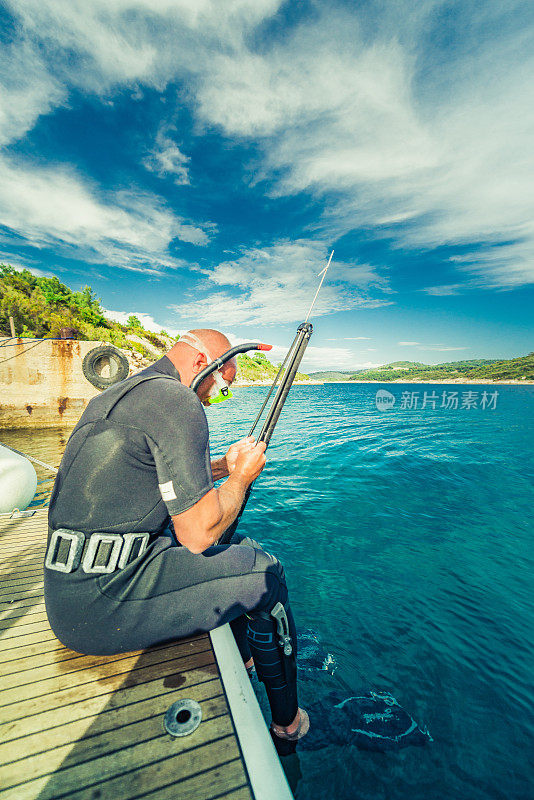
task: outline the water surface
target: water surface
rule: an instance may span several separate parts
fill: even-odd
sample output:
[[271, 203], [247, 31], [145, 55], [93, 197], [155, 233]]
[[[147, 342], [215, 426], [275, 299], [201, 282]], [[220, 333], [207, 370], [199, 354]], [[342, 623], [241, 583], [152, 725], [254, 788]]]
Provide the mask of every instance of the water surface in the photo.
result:
[[[297, 799], [427, 800], [431, 798], [463, 800], [525, 800], [534, 796], [533, 583], [534, 386], [388, 386], [397, 399], [392, 409], [378, 412], [374, 399], [380, 385], [334, 385], [293, 387], [268, 453], [268, 463], [253, 492], [240, 528], [277, 554], [285, 565], [294, 613], [300, 626], [314, 628], [341, 665], [333, 677], [322, 673], [301, 680], [301, 699], [304, 705], [336, 688], [389, 690], [420, 724], [427, 725], [435, 741], [431, 745], [382, 754], [359, 751], [349, 743], [289, 760], [286, 766]], [[245, 434], [266, 389], [237, 389], [235, 400], [208, 411], [214, 456]], [[0, 431], [1, 440], [56, 466], [69, 431]], [[477, 392], [477, 408], [440, 408], [442, 391]], [[419, 391], [418, 408], [401, 408], [402, 391]], [[480, 409], [482, 391], [499, 391], [495, 408]], [[51, 480], [38, 466], [41, 494], [37, 502], [45, 502]], [[424, 390], [436, 392], [440, 401], [421, 410]]]

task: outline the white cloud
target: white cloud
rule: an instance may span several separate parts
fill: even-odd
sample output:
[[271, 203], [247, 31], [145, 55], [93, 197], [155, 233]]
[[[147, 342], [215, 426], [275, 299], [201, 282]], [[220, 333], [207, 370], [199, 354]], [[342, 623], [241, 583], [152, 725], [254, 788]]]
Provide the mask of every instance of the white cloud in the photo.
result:
[[29, 42], [13, 43], [8, 46], [4, 45], [0, 48], [0, 146], [18, 139], [31, 129], [39, 117], [65, 102], [67, 93], [65, 89], [48, 71], [41, 55]]
[[470, 348], [463, 346], [449, 346], [441, 344], [424, 344], [417, 342], [400, 341], [396, 345], [403, 346], [412, 346], [419, 350], [444, 352], [448, 351], [465, 350]]
[[[194, 293], [207, 289], [207, 294], [199, 299], [185, 297], [183, 306], [169, 306], [186, 322], [199, 325], [270, 324], [303, 320], [306, 315], [318, 285], [317, 273], [325, 266], [329, 246], [320, 241], [300, 240], [293, 242], [280, 242], [268, 248], [253, 248], [232, 261], [222, 262], [210, 270], [202, 270], [207, 286], [198, 286]], [[312, 318], [325, 314], [362, 307], [373, 308], [388, 304], [390, 300], [371, 297], [369, 289], [388, 292], [387, 283], [368, 265], [333, 262], [314, 307]]]
[[451, 351], [457, 351], [470, 349], [466, 346], [453, 346], [431, 345], [424, 345], [417, 349], [426, 350], [430, 350], [442, 352]]
[[[375, 364], [370, 362], [359, 363], [351, 350], [347, 348], [335, 347], [315, 346], [311, 344], [307, 348], [301, 366], [300, 371], [306, 372], [323, 370], [324, 369], [355, 370], [375, 366]], [[274, 346], [272, 350], [266, 354], [269, 360], [274, 363], [278, 363], [282, 362], [287, 352], [287, 347]]]
[[[355, 370], [370, 367], [379, 366], [370, 362], [358, 363], [354, 354], [350, 349], [341, 347], [315, 346], [309, 343], [302, 362], [301, 371], [316, 371], [327, 369]], [[287, 345], [273, 345], [272, 349], [264, 354], [274, 364], [282, 363], [292, 342], [288, 341]], [[254, 337], [244, 338], [235, 334], [224, 331], [233, 346], [254, 340]]]
[[179, 148], [171, 137], [169, 130], [161, 129], [158, 133], [153, 151], [143, 160], [143, 164], [149, 171], [153, 171], [160, 177], [174, 176], [174, 182], [178, 185], [186, 185], [190, 182], [189, 178], [188, 165], [190, 158], [181, 152]]
[[[57, 254], [134, 270], [157, 272], [163, 267], [180, 267], [180, 261], [170, 256], [168, 247], [176, 240], [202, 246], [206, 245], [215, 229], [212, 223], [194, 223], [175, 214], [157, 196], [132, 187], [105, 194], [67, 165], [47, 166], [11, 155], [6, 148], [0, 157], [0, 218], [7, 231], [1, 238], [8, 242], [24, 240], [35, 247], [53, 246]], [[143, 78], [153, 85], [158, 82], [153, 66], [158, 63], [156, 40], [145, 42], [146, 26], [132, 24], [132, 4], [126, 1], [65, 4], [57, 0], [16, 0], [11, 9], [19, 21], [13, 41], [0, 51], [0, 145], [8, 145], [26, 134], [40, 117], [67, 103], [70, 89], [77, 87], [103, 95], [115, 85]], [[187, 180], [186, 158], [163, 134], [155, 144], [154, 169], [172, 171], [180, 183]], [[191, 4], [183, 3], [183, 12], [191, 11]], [[168, 2], [166, 11], [170, 13], [173, 4]]]
[[146, 313], [137, 311], [119, 311], [103, 309], [104, 317], [121, 324], [126, 324], [130, 316], [134, 316], [138, 318], [144, 328], [155, 333], [160, 333], [163, 329], [172, 336], [177, 336], [184, 332], [183, 329], [180, 330], [161, 325], [150, 315]]
[[[283, 0], [162, 0], [155, 4], [145, 0], [71, 0], [13, 0], [8, 4], [20, 23], [20, 38], [7, 53], [16, 75], [9, 86], [4, 79], [3, 129], [8, 140], [22, 135], [39, 117], [65, 101], [72, 86], [108, 98], [116, 87], [127, 86], [134, 94], [146, 86], [160, 90], [179, 80], [187, 87], [198, 126], [216, 127], [230, 138], [255, 142], [261, 155], [251, 167], [251, 181], [266, 179], [272, 195], [311, 194], [328, 201], [317, 234], [329, 241], [360, 226], [391, 239], [393, 246], [419, 250], [444, 245], [473, 245], [472, 256], [457, 256], [456, 267], [477, 284], [491, 288], [518, 286], [534, 279], [534, 152], [531, 145], [534, 116], [530, 87], [534, 73], [532, 28], [524, 24], [520, 3], [459, 4], [454, 46], [436, 56], [436, 27], [445, 8], [441, 0], [382, 4], [378, 25], [364, 4], [344, 11], [330, 3], [315, 2], [313, 14], [271, 41], [258, 35], [259, 27], [281, 7]], [[187, 167], [180, 149], [173, 153], [164, 143], [159, 155], [185, 181]], [[242, 311], [254, 320], [258, 303], [251, 292]], [[227, 302], [224, 292], [211, 305]]]
[[21, 235], [29, 243], [39, 247], [52, 246], [60, 253], [83, 257], [86, 261], [101, 262], [129, 269], [158, 271], [163, 267], [179, 267], [181, 262], [169, 256], [168, 247], [176, 239], [198, 245], [208, 244], [210, 226], [199, 227], [178, 218], [156, 197], [133, 191], [116, 192], [101, 198], [97, 189], [86, 182], [71, 169], [58, 167], [42, 167], [23, 165], [5, 157], [0, 157], [0, 217], [4, 226], [16, 236]]
[[[414, 7], [395, 3], [383, 8], [375, 35], [364, 34], [365, 11], [345, 13], [319, 3], [315, 17], [260, 54], [243, 46], [216, 55], [200, 81], [199, 112], [209, 123], [218, 125], [228, 136], [256, 139], [263, 145], [264, 158], [259, 177], [276, 178], [272, 191], [275, 196], [305, 191], [329, 198], [323, 229], [333, 237], [361, 225], [391, 237], [394, 245], [416, 249], [481, 243], [471, 258], [458, 256], [458, 270], [473, 275], [480, 286], [511, 287], [534, 280], [534, 151], [531, 145], [534, 125], [534, 107], [529, 96], [534, 73], [532, 29], [524, 26], [517, 12], [514, 25], [501, 3], [465, 7], [466, 36], [481, 33], [474, 48], [463, 41], [449, 55], [446, 67], [425, 48], [442, 4], [436, 0]], [[498, 36], [487, 35], [484, 27], [500, 31]]]
[[455, 283], [457, 284], [451, 284], [438, 286], [426, 287], [420, 290], [431, 296], [450, 296], [459, 294], [462, 289], [465, 289], [465, 284]]

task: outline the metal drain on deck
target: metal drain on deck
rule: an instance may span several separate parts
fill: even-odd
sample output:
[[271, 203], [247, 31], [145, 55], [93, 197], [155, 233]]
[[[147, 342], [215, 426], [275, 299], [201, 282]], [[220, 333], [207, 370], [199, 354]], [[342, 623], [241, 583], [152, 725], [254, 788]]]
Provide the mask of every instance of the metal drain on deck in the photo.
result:
[[164, 719], [164, 728], [171, 736], [187, 736], [194, 732], [200, 724], [202, 717], [202, 713], [200, 705], [195, 701], [191, 699], [183, 699], [175, 702], [167, 709]]

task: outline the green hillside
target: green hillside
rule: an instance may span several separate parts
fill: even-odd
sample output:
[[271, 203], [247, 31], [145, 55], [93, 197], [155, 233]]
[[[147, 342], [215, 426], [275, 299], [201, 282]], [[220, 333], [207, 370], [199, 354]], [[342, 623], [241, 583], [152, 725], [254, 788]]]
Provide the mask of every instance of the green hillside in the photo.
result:
[[[156, 334], [143, 328], [141, 322], [134, 316], [130, 316], [126, 325], [111, 321], [105, 317], [99, 300], [88, 285], [80, 291], [72, 291], [56, 277], [37, 277], [27, 270], [17, 271], [9, 265], [0, 264], [0, 336], [10, 337], [9, 316], [13, 317], [16, 332], [19, 337], [39, 338], [58, 337], [63, 326], [76, 329], [78, 339], [110, 343], [124, 350], [135, 350], [149, 362], [153, 362], [167, 351], [178, 337], [171, 337], [164, 332]], [[238, 357], [238, 377], [245, 381], [267, 380], [274, 378], [278, 369], [260, 352], [250, 356], [246, 354]], [[297, 379], [306, 380], [309, 376], [299, 373]]]
[[386, 382], [401, 381], [423, 381], [461, 379], [474, 380], [480, 379], [489, 380], [519, 380], [523, 379], [534, 380], [534, 353], [514, 359], [498, 360], [477, 359], [471, 360], [445, 363], [436, 365], [426, 365], [417, 363], [401, 362], [403, 366], [399, 369], [399, 361], [376, 368], [353, 374], [350, 379], [356, 381], [382, 381]]
[[354, 374], [354, 370], [350, 371], [328, 371], [310, 372], [308, 377], [321, 381], [333, 381], [331, 382], [345, 381], [349, 380], [352, 375]]
[[[238, 378], [247, 381], [256, 381], [273, 380], [277, 373], [279, 368], [271, 363], [262, 352], [255, 352], [253, 355], [243, 354], [237, 357], [238, 369]], [[296, 380], [308, 380], [310, 376], [303, 373], [297, 373]]]

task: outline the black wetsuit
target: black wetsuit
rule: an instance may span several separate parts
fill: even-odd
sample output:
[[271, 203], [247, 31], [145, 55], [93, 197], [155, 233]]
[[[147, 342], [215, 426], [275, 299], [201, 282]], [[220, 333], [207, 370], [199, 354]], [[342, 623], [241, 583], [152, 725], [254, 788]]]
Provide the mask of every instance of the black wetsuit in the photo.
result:
[[[213, 546], [198, 556], [178, 544], [172, 533], [170, 515], [183, 513], [213, 488], [207, 422], [203, 407], [195, 393], [181, 383], [179, 374], [167, 357], [92, 399], [70, 437], [58, 473], [50, 503], [49, 520], [50, 532], [61, 528], [86, 534], [149, 532], [148, 549], [124, 567], [108, 574], [88, 574], [79, 567], [68, 574], [45, 568], [45, 602], [50, 625], [64, 645], [81, 653], [108, 654], [135, 650], [212, 629], [230, 621], [244, 660], [253, 653], [259, 677], [266, 685], [275, 723], [288, 724], [297, 712], [296, 685], [277, 649], [275, 627], [268, 614], [278, 601], [286, 606], [294, 643], [296, 639], [282, 564], [255, 542], [235, 534], [231, 545]], [[249, 612], [248, 650], [245, 612]]]

